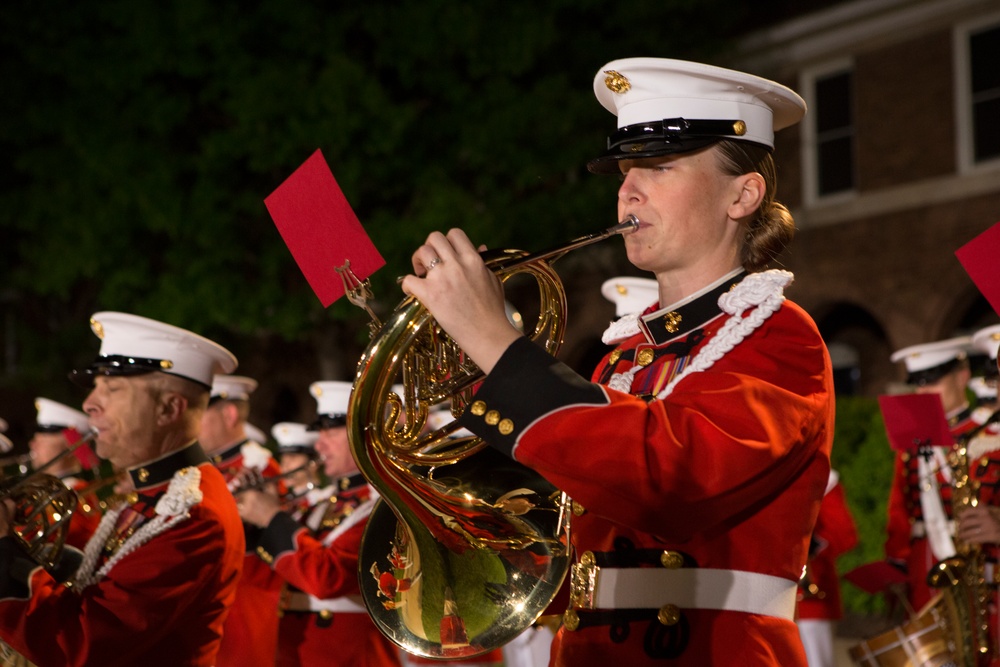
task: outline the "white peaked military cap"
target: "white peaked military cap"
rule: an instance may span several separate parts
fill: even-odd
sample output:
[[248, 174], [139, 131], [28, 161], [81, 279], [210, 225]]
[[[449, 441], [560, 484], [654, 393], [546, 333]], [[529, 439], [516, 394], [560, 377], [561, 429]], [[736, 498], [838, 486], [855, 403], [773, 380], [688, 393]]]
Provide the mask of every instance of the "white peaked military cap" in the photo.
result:
[[215, 374], [228, 374], [236, 369], [237, 361], [233, 354], [213, 341], [181, 328], [144, 317], [118, 312], [98, 312], [91, 317], [91, 328], [101, 340], [99, 355], [89, 367], [76, 373], [74, 379], [78, 378], [89, 385], [94, 375], [138, 375], [157, 371], [191, 380], [211, 389]]
[[35, 400], [37, 430], [44, 432], [58, 432], [68, 428], [72, 428], [83, 434], [90, 430], [88, 416], [83, 412], [52, 400], [40, 397]]
[[264, 431], [248, 422], [244, 424], [245, 435], [251, 440], [260, 444], [263, 444], [267, 442], [267, 436]]
[[971, 345], [971, 336], [961, 336], [945, 340], [911, 346], [898, 350], [891, 355], [891, 362], [904, 362], [908, 375], [907, 382], [916, 385], [921, 385], [933, 383], [957, 367], [959, 362], [967, 357], [967, 353]]
[[991, 382], [985, 378], [976, 376], [969, 380], [968, 387], [978, 399], [985, 401], [991, 401], [996, 399], [998, 395], [998, 389], [995, 381]]
[[215, 375], [211, 387], [211, 398], [222, 400], [249, 400], [250, 395], [255, 391], [258, 385], [257, 381], [248, 377], [232, 375]]
[[996, 361], [998, 356], [998, 347], [1000, 347], [1000, 325], [994, 325], [976, 331], [972, 336], [972, 347], [981, 352], [988, 355], [990, 359]]
[[698, 150], [721, 139], [745, 140], [773, 150], [775, 131], [798, 123], [806, 112], [806, 103], [792, 90], [773, 81], [745, 73], [695, 62], [655, 58], [629, 58], [609, 62], [597, 72], [594, 81], [594, 91], [599, 102], [617, 117], [617, 131], [609, 138], [606, 152], [587, 166], [594, 173], [618, 173], [617, 160], [648, 157]]
[[310, 425], [311, 430], [330, 428], [345, 425], [348, 406], [353, 383], [342, 381], [321, 381], [310, 384], [310, 392], [317, 402], [317, 420]]
[[648, 307], [658, 302], [659, 297], [658, 284], [655, 279], [625, 276], [608, 279], [602, 284], [601, 291], [602, 295], [616, 305], [616, 317], [641, 313]]
[[314, 447], [319, 437], [319, 433], [314, 430], [310, 430], [306, 424], [291, 422], [281, 422], [272, 426], [271, 433], [278, 445], [279, 453], [293, 452], [311, 454], [315, 452]]

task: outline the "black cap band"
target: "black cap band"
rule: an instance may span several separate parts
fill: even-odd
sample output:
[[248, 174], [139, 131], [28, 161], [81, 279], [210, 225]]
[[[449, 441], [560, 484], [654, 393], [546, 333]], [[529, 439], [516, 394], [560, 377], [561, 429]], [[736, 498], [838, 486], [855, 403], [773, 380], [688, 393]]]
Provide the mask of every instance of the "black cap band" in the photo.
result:
[[633, 159], [694, 151], [712, 144], [724, 138], [737, 139], [747, 130], [743, 120], [688, 120], [681, 117], [623, 126], [608, 138], [606, 153], [588, 163], [588, 168], [593, 174], [618, 173], [617, 161], [624, 159]]
[[346, 414], [322, 414], [312, 423], [307, 427], [307, 431], [315, 431], [322, 430], [344, 426], [348, 423]]
[[198, 380], [172, 372], [173, 363], [169, 360], [133, 357], [124, 355], [100, 355], [87, 368], [80, 370], [74, 370], [69, 373], [69, 379], [77, 385], [92, 389], [95, 375], [115, 376], [130, 376], [141, 375], [156, 372], [164, 372], [191, 381], [209, 390], [210, 386]]
[[924, 386], [935, 383], [959, 367], [965, 357], [953, 359], [936, 366], [918, 371], [912, 371], [908, 373], [907, 379], [907, 383], [916, 386]]

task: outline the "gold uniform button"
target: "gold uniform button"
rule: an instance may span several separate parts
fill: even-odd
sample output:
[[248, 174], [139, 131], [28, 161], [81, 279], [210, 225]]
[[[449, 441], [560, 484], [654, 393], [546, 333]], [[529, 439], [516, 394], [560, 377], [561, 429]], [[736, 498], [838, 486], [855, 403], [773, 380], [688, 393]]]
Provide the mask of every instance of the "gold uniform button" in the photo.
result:
[[499, 422], [498, 427], [499, 432], [503, 435], [508, 435], [514, 430], [514, 426], [512, 420], [508, 419], [504, 419]]
[[332, 618], [333, 612], [327, 609], [319, 610], [319, 615], [322, 620], [328, 620]]
[[572, 609], [568, 609], [563, 616], [563, 626], [569, 631], [574, 631], [578, 629], [579, 625], [579, 617], [576, 611]]
[[909, 461], [910, 459], [910, 455], [908, 452], [905, 452], [901, 453], [901, 460], [905, 463]]
[[663, 567], [670, 569], [677, 569], [683, 566], [684, 560], [682, 555], [675, 551], [666, 550], [662, 553], [660, 560]]
[[987, 467], [989, 464], [989, 457], [985, 456], [984, 455], [980, 461], [980, 466], [983, 467]]
[[660, 608], [657, 617], [660, 623], [665, 626], [673, 626], [679, 622], [681, 613], [679, 608], [675, 605], [671, 604], [667, 604]]
[[491, 410], [485, 414], [484, 420], [486, 424], [493, 426], [497, 425], [500, 420], [500, 415], [498, 411], [495, 410]]
[[581, 555], [580, 560], [580, 564], [588, 567], [594, 565], [596, 561], [595, 557], [592, 551], [586, 551]]
[[636, 361], [639, 365], [643, 366], [647, 366], [652, 362], [654, 357], [654, 353], [652, 349], [647, 348], [642, 350], [637, 354]]
[[572, 511], [575, 516], [581, 516], [586, 513], [586, 509], [582, 504], [575, 500], [572, 500]]
[[476, 416], [482, 416], [486, 411], [486, 404], [483, 400], [478, 400], [473, 402], [470, 408], [471, 413]]

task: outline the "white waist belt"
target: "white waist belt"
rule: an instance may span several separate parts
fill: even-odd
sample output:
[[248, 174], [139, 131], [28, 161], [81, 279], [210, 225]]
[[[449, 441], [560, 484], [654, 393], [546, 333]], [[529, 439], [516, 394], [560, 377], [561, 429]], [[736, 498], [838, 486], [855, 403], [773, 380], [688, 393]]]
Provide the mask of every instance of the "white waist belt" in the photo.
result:
[[285, 611], [295, 611], [353, 613], [368, 613], [366, 608], [359, 596], [351, 597], [343, 597], [328, 599], [320, 599], [302, 592], [292, 592], [287, 595]]
[[599, 568], [599, 574], [594, 586], [593, 609], [658, 609], [670, 603], [681, 609], [703, 609], [744, 612], [794, 620], [797, 583], [785, 578], [751, 572], [719, 569], [691, 568], [670, 569], [664, 568]]
[[[915, 521], [911, 526], [911, 530], [910, 539], [919, 539], [927, 536], [925, 523], [922, 521]], [[948, 520], [947, 522], [948, 530], [951, 535], [955, 535], [955, 524], [954, 520]]]

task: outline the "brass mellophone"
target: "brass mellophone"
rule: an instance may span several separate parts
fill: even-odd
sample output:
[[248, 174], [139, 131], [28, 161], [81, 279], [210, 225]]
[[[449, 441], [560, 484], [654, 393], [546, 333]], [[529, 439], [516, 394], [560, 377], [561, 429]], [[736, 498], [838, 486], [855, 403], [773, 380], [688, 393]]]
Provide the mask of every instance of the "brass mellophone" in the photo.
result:
[[53, 568], [58, 561], [64, 545], [72, 516], [76, 509], [78, 501], [77, 494], [56, 477], [44, 472], [56, 463], [97, 438], [97, 430], [91, 430], [76, 443], [29, 474], [6, 479], [0, 487], [0, 499], [11, 499], [16, 509], [9, 518], [10, 534], [31, 558], [47, 569]]
[[[472, 402], [475, 387], [485, 375], [416, 298], [409, 295], [397, 307], [384, 324], [373, 327], [373, 338], [358, 364], [347, 413], [348, 440], [359, 469], [380, 496], [367, 521], [359, 552], [360, 569], [373, 575], [361, 578], [361, 596], [378, 630], [407, 653], [435, 659], [468, 659], [511, 641], [533, 623], [553, 601], [570, 567], [568, 498], [538, 474], [488, 446], [478, 436], [458, 436], [457, 420], [436, 429], [427, 428], [430, 411], [447, 404], [456, 419]], [[487, 267], [501, 283], [516, 275], [535, 279], [540, 305], [534, 327], [526, 327], [526, 336], [554, 356], [562, 343], [567, 311], [564, 285], [550, 264], [572, 250], [639, 228], [639, 219], [631, 214], [615, 226], [533, 255], [519, 250], [493, 250], [480, 253]], [[370, 294], [367, 283], [343, 279], [350, 302], [365, 307]], [[444, 638], [441, 627], [462, 627], [462, 632]]]

